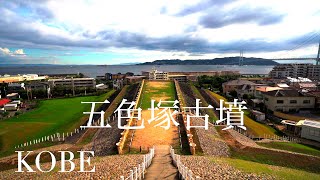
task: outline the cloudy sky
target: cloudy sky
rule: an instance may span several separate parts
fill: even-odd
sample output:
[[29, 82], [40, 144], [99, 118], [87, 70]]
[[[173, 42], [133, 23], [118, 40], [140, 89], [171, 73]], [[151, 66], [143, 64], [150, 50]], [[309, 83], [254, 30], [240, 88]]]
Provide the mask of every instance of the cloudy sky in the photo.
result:
[[50, 0], [0, 0], [0, 64], [30, 63], [35, 64], [43, 63], [56, 64], [114, 64], [149, 61], [157, 59], [200, 59], [230, 56], [238, 56], [240, 50], [244, 50], [244, 55], [252, 57], [275, 58], [316, 56], [317, 44], [320, 39], [320, 0], [314, 0], [231, 0], [119, 0], [115, 1], [87, 0], [70, 1]]

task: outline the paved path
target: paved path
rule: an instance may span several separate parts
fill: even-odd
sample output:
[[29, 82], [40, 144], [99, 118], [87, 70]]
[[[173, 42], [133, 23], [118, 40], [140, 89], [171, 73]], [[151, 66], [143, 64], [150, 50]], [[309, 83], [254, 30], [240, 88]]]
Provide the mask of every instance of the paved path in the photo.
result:
[[172, 164], [172, 160], [170, 156], [170, 146], [168, 145], [160, 145], [155, 147], [155, 156], [150, 167], [147, 170], [145, 177], [146, 180], [163, 179], [178, 180], [178, 171], [176, 167]]

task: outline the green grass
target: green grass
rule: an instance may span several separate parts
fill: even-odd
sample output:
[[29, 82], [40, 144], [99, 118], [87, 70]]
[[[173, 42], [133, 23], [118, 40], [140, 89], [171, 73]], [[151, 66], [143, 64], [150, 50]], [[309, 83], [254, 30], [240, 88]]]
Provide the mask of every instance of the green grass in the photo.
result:
[[265, 149], [253, 148], [248, 148], [240, 149], [231, 148], [231, 157], [234, 159], [239, 159], [247, 161], [259, 163], [264, 164], [273, 165], [290, 168], [300, 170], [306, 171], [314, 173], [320, 172], [320, 158], [317, 158], [309, 156], [288, 153], [273, 151]]
[[247, 173], [264, 174], [270, 175], [278, 179], [308, 179], [313, 180], [320, 179], [320, 174], [316, 173], [313, 173], [295, 169], [285, 167], [273, 166], [268, 165], [249, 161], [239, 159], [223, 158], [216, 158], [211, 160], [217, 163], [226, 163], [230, 165], [235, 168]]
[[[174, 101], [176, 96], [176, 94], [175, 87], [173, 82], [158, 82], [163, 84], [163, 86], [161, 87], [152, 87], [151, 83], [153, 82], [146, 81], [142, 91], [141, 102], [140, 107], [145, 110], [149, 108], [150, 108], [152, 99], [156, 100], [159, 97], [165, 97], [169, 99], [160, 99], [163, 100], [170, 101]], [[162, 103], [162, 106], [169, 106], [169, 104]], [[155, 105], [158, 103], [157, 100]], [[170, 105], [172, 106], [172, 102]]]
[[39, 101], [38, 107], [35, 109], [20, 115], [4, 120], [0, 122], [0, 156], [6, 155], [14, 150], [14, 146], [31, 140], [40, 138], [44, 136], [51, 135], [55, 133], [70, 132], [77, 128], [87, 120], [83, 114], [83, 112], [90, 111], [91, 104], [81, 104], [81, 102], [89, 102], [93, 101], [98, 102], [102, 102], [109, 97], [115, 92], [111, 91], [99, 96], [90, 96], [70, 98], [59, 99], [43, 100]]
[[272, 142], [268, 143], [259, 143], [259, 145], [270, 148], [285, 150], [294, 152], [306, 154], [315, 156], [319, 156], [320, 158], [320, 149], [317, 149], [313, 147], [306, 145], [296, 143], [284, 142]]

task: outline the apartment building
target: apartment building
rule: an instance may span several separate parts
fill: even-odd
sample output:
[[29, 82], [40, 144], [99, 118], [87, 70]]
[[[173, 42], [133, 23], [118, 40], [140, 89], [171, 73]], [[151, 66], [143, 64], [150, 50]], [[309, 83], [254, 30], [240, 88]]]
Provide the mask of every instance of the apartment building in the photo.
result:
[[69, 78], [67, 79], [49, 79], [48, 82], [50, 87], [60, 86], [73, 87], [82, 87], [95, 88], [96, 84], [96, 82], [94, 78]]
[[298, 78], [298, 77], [314, 79], [320, 79], [320, 65], [315, 65], [307, 63], [305, 64], [281, 64], [277, 65], [270, 71], [269, 76], [272, 78], [284, 78], [291, 77]]
[[205, 76], [203, 75], [210, 76], [216, 76], [235, 75], [240, 75], [239, 71], [206, 71], [186, 72], [167, 72], [159, 71], [155, 69], [151, 70], [153, 71], [142, 71], [142, 76], [146, 76], [148, 78], [146, 79], [155, 80], [176, 80], [181, 82], [192, 81], [197, 81], [197, 78], [200, 76]]
[[150, 80], [169, 80], [168, 73], [169, 72], [159, 71], [155, 69], [152, 69], [152, 71], [144, 71], [142, 72], [142, 76], [144, 76], [148, 78]]

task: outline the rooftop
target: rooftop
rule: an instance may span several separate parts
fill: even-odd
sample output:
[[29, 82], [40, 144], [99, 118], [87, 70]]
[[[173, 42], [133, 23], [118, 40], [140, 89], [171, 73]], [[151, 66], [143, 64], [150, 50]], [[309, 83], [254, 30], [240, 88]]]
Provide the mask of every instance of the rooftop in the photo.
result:
[[264, 86], [260, 86], [256, 88], [257, 91], [266, 92], [278, 90], [282, 90], [282, 88], [278, 87]]
[[303, 125], [306, 126], [320, 128], [320, 122], [308, 120], [304, 120]]
[[299, 77], [297, 78], [287, 77], [287, 80], [291, 82], [312, 82], [310, 79], [306, 78]]
[[50, 79], [47, 81], [69, 81], [73, 79], [74, 80], [94, 80], [94, 78], [66, 78], [62, 79]]
[[224, 85], [240, 85], [238, 86], [246, 84], [252, 85], [256, 85], [256, 83], [246, 80], [236, 79], [238, 80], [232, 80], [224, 83]]
[[299, 97], [304, 96], [303, 94], [296, 90], [290, 89], [286, 90], [282, 89], [280, 90], [270, 91], [264, 92], [262, 93], [270, 96], [281, 97]]
[[320, 128], [320, 122], [316, 121], [309, 120], [305, 119], [307, 120], [301, 120], [297, 123], [294, 125], [299, 126], [306, 126], [311, 127]]
[[282, 88], [286, 88], [290, 87], [290, 86], [284, 83], [279, 83], [281, 84], [277, 84], [277, 86]]
[[4, 106], [6, 104], [10, 102], [10, 100], [8, 99], [0, 99], [0, 106]]
[[145, 78], [145, 76], [130, 76], [126, 77], [126, 79], [136, 79]]

